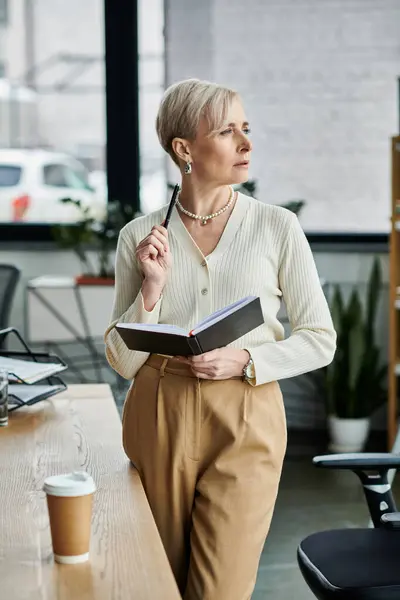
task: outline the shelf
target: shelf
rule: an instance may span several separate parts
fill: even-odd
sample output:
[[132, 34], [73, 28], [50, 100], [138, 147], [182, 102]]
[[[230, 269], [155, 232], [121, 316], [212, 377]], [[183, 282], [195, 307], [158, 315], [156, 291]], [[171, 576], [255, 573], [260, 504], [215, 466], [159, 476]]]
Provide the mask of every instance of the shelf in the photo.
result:
[[388, 411], [387, 415], [388, 435], [388, 451], [392, 449], [396, 439], [400, 437], [398, 429], [398, 420], [399, 405], [398, 398], [400, 379], [400, 321], [399, 317], [400, 307], [400, 283], [399, 279], [400, 269], [400, 238], [398, 234], [400, 227], [400, 135], [391, 138], [391, 204], [392, 208], [389, 265], [389, 296], [391, 300], [389, 306], [389, 356], [388, 389]]

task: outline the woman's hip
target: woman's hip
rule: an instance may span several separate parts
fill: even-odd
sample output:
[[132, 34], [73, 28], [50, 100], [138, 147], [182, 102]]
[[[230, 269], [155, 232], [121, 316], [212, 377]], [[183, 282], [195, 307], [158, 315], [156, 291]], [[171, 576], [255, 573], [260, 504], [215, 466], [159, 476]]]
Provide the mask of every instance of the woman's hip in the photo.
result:
[[183, 454], [196, 461], [200, 460], [202, 455], [208, 454], [210, 444], [215, 448], [230, 443], [247, 445], [257, 443], [260, 449], [271, 451], [271, 444], [286, 448], [286, 422], [282, 396], [278, 382], [273, 382], [253, 387], [239, 377], [226, 380], [201, 380], [194, 376], [189, 366], [174, 359], [152, 354], [138, 373], [127, 395], [123, 412], [123, 434], [125, 450], [131, 459], [128, 449], [151, 443], [168, 450], [179, 447]]

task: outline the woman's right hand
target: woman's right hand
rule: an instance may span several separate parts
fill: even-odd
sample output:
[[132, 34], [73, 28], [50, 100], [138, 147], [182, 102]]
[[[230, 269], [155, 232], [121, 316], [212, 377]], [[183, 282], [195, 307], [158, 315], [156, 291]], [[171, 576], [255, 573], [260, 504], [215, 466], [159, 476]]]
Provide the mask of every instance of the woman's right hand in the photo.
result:
[[159, 226], [153, 226], [150, 234], [143, 239], [136, 248], [136, 257], [145, 279], [148, 283], [158, 288], [163, 289], [167, 280], [168, 272], [172, 265], [172, 257], [169, 246], [168, 239], [168, 231], [161, 225]]

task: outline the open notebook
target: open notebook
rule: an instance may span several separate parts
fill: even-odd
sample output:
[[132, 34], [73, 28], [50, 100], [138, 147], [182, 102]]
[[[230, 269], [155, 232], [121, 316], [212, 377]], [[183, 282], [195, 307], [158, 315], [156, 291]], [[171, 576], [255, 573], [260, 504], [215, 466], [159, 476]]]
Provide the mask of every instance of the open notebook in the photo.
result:
[[183, 356], [200, 354], [227, 345], [264, 323], [263, 316], [259, 297], [249, 296], [231, 304], [213, 313], [196, 325], [190, 332], [176, 326], [165, 324], [121, 323], [117, 323], [116, 328], [128, 348], [132, 350], [168, 355], [172, 356], [177, 355]]

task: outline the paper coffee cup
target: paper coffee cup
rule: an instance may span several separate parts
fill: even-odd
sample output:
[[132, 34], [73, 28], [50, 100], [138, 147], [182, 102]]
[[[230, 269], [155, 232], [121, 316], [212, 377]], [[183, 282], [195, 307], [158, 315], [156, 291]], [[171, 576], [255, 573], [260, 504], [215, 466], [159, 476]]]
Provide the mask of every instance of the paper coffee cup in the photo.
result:
[[90, 537], [93, 493], [96, 489], [95, 483], [90, 475], [84, 472], [74, 472], [46, 478], [43, 488], [47, 495], [47, 501], [54, 557], [55, 561], [66, 564], [73, 564], [87, 561], [89, 556]]

